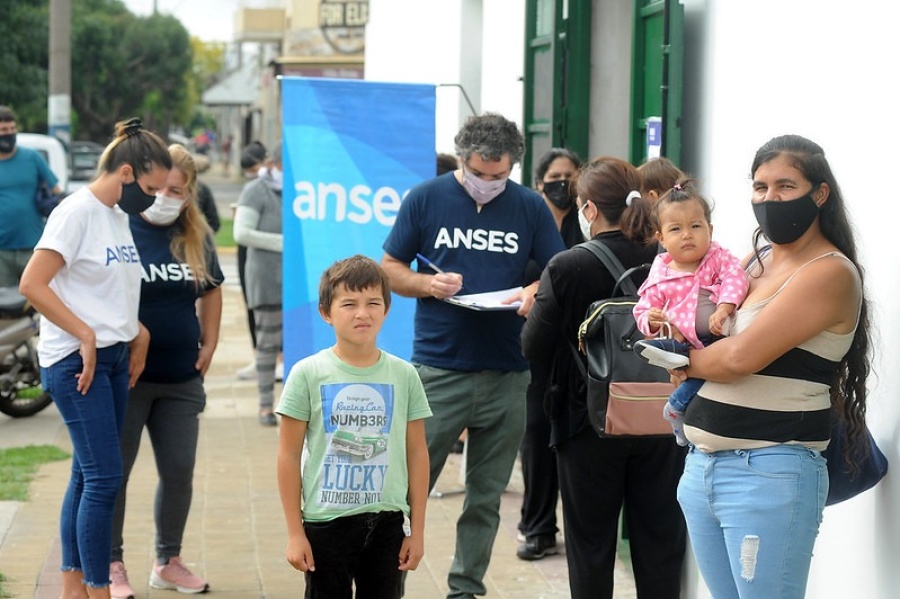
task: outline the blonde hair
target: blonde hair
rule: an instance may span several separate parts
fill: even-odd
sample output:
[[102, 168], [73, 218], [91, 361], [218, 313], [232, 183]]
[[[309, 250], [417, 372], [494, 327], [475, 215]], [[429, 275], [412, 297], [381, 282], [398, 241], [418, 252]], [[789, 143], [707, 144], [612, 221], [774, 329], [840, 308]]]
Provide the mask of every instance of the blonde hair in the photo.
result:
[[178, 226], [172, 236], [170, 244], [170, 251], [176, 259], [188, 265], [192, 272], [197, 286], [210, 284], [213, 280], [212, 274], [208, 271], [206, 257], [210, 248], [212, 232], [197, 204], [197, 166], [191, 155], [185, 147], [179, 144], [173, 144], [168, 147], [174, 169], [178, 169], [185, 177], [185, 195], [186, 207], [180, 214], [176, 222]]

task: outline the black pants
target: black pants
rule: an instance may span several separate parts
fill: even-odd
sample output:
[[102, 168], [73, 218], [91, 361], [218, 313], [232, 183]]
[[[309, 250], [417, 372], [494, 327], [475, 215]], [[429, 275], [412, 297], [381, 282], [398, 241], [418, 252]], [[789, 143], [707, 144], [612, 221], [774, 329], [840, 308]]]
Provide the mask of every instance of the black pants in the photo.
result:
[[555, 535], [558, 531], [556, 517], [556, 510], [559, 491], [556, 457], [555, 452], [549, 447], [550, 435], [550, 423], [544, 409], [544, 395], [548, 380], [547, 374], [542, 368], [532, 365], [531, 372], [531, 380], [526, 395], [526, 427], [520, 450], [520, 457], [523, 475], [524, 489], [519, 530], [527, 538], [546, 535]]
[[681, 573], [686, 543], [686, 527], [676, 496], [677, 485], [683, 470], [686, 448], [677, 447], [674, 437], [619, 439], [600, 439], [589, 425], [557, 447], [560, 490], [563, 504], [566, 550], [572, 599], [611, 599], [613, 595], [613, 577], [618, 531], [619, 514], [623, 507], [630, 543], [632, 565], [639, 599], [678, 599], [680, 595]]
[[[245, 270], [247, 251], [247, 246], [237, 245], [237, 264], [238, 276], [245, 305], [247, 304], [247, 297], [245, 283]], [[252, 310], [247, 307], [247, 316], [250, 335], [253, 349], [257, 347], [256, 334], [256, 327], [254, 315]]]
[[399, 512], [379, 512], [340, 517], [328, 522], [304, 522], [304, 528], [311, 547], [316, 568], [314, 572], [306, 572], [306, 599], [352, 599], [354, 582], [356, 583], [356, 599], [399, 599], [401, 595], [401, 572], [398, 568], [400, 550], [404, 536], [403, 527], [403, 514]]

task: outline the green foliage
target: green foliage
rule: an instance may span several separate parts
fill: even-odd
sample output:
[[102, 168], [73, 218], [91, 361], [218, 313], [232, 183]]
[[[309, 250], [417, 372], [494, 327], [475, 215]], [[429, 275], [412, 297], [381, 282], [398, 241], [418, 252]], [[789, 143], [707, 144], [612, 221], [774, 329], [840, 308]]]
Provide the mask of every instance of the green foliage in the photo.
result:
[[233, 220], [225, 218], [220, 218], [220, 227], [215, 236], [215, 244], [217, 248], [230, 248], [237, 247], [233, 237]]
[[[165, 135], [173, 124], [184, 127], [194, 121], [201, 94], [221, 71], [225, 48], [220, 44], [207, 44], [191, 37], [178, 18], [163, 13], [141, 18], [130, 12], [121, 0], [70, 0], [72, 7], [71, 38], [71, 90], [73, 138], [104, 142], [110, 139], [116, 122], [134, 116], [142, 117], [147, 128]], [[0, 19], [0, 104], [9, 105], [18, 114], [20, 130], [45, 131], [47, 127], [49, 0], [2, 0], [4, 17]]]
[[48, 0], [3, 0], [3, 16], [0, 20], [0, 104], [7, 105], [17, 113], [19, 130], [42, 132], [47, 131], [48, 59], [48, 37], [49, 33]]
[[30, 445], [26, 446], [0, 450], [0, 500], [6, 500], [23, 501], [27, 500], [28, 485], [39, 465], [48, 462], [66, 459], [70, 457], [67, 453], [54, 446], [46, 445], [37, 446]]

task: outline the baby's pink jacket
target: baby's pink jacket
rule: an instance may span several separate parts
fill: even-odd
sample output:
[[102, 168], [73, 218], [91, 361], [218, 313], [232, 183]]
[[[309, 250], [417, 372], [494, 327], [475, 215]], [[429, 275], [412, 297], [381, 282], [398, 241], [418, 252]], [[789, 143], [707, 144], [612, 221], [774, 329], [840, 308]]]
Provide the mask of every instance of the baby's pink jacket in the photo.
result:
[[634, 309], [634, 315], [640, 330], [647, 336], [652, 335], [649, 323], [648, 313], [651, 308], [664, 309], [670, 322], [683, 334], [686, 340], [698, 349], [703, 347], [696, 334], [696, 317], [698, 297], [700, 288], [709, 290], [711, 299], [715, 304], [730, 303], [739, 306], [748, 293], [749, 280], [738, 259], [732, 253], [715, 242], [711, 242], [709, 249], [694, 273], [679, 271], [669, 268], [672, 258], [668, 252], [657, 254], [647, 278], [638, 291], [640, 298]]

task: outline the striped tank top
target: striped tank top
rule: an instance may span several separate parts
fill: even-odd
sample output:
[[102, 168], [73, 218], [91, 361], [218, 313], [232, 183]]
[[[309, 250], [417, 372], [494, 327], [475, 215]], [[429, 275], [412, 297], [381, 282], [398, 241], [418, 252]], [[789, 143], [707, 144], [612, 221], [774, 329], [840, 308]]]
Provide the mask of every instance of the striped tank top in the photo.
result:
[[[689, 405], [685, 415], [685, 434], [689, 441], [703, 452], [759, 448], [782, 444], [797, 444], [821, 451], [827, 447], [830, 437], [830, 384], [834, 381], [841, 361], [851, 346], [856, 331], [841, 334], [824, 331], [778, 358], [759, 372], [729, 383], [706, 381]], [[830, 256], [846, 257], [838, 252], [829, 252], [806, 263], [788, 278], [770, 298], [736, 310], [731, 334], [735, 335], [746, 329], [766, 306], [786, 288], [798, 271], [816, 260]]]

